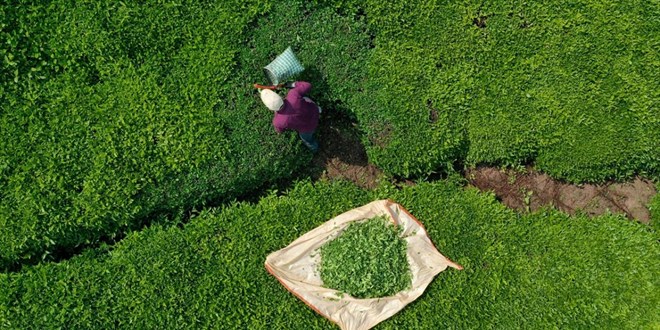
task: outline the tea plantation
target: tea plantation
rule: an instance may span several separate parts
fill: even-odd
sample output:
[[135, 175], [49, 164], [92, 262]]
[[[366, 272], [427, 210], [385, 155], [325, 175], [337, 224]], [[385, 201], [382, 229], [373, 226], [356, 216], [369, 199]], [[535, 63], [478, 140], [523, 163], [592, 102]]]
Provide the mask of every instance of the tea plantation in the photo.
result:
[[660, 132], [658, 48], [660, 42], [659, 5], [643, 1], [546, 1], [542, 3], [497, 1], [492, 3], [477, 1], [445, 3], [437, 1], [370, 1], [363, 7], [375, 37], [375, 48], [369, 60], [369, 80], [360, 104], [354, 107], [367, 133], [370, 160], [397, 176], [421, 175], [449, 167], [457, 159], [468, 165], [483, 163], [506, 165], [531, 163], [555, 177], [577, 182], [629, 177], [636, 173], [657, 176], [660, 165]]
[[[640, 175], [660, 184], [660, 6], [654, 1], [502, 1], [370, 0], [76, 1], [58, 0], [47, 2], [9, 0], [0, 4], [0, 282], [0, 327], [14, 329], [87, 328], [328, 328], [333, 326], [282, 288], [263, 268], [265, 257], [331, 217], [377, 198], [390, 198], [404, 205], [423, 222], [440, 251], [466, 268], [442, 272], [420, 299], [383, 324], [380, 328], [652, 328], [660, 326], [658, 293], [660, 196], [651, 201], [652, 226], [635, 223], [616, 216], [570, 217], [550, 209], [522, 216], [504, 208], [492, 196], [461, 187], [460, 180], [424, 182], [435, 173], [449, 174], [480, 164], [517, 167], [527, 165], [572, 183], [624, 180]], [[372, 192], [343, 183], [297, 182], [285, 197], [274, 194], [253, 203], [235, 201], [248, 194], [259, 196], [276, 182], [287, 182], [309, 164], [312, 157], [294, 133], [276, 134], [271, 125], [272, 113], [262, 105], [252, 83], [267, 83], [261, 68], [290, 45], [306, 69], [298, 78], [314, 84], [311, 96], [326, 110], [354, 120], [370, 160], [390, 177], [415, 179], [419, 185], [399, 189], [386, 182]]]
[[[268, 7], [264, 3], [224, 2], [214, 4], [183, 4], [176, 6], [107, 3], [91, 2], [72, 11], [65, 3], [42, 6], [2, 7], [10, 24], [2, 31], [15, 45], [3, 50], [14, 61], [3, 63], [4, 74], [19, 72], [11, 81], [3, 81], [2, 114], [3, 139], [0, 143], [0, 195], [0, 227], [8, 234], [0, 236], [0, 268], [49, 257], [50, 253], [91, 244], [139, 226], [155, 214], [180, 212], [213, 199], [227, 200], [261, 187], [266, 182], [289, 176], [311, 158], [293, 134], [277, 136], [270, 125], [270, 114], [260, 103], [250, 84], [264, 79], [260, 68], [291, 40], [292, 34], [280, 35], [287, 25], [260, 28], [270, 32], [248, 37], [248, 23]], [[360, 38], [343, 38], [352, 31], [363, 29], [363, 25], [337, 16], [330, 9], [315, 14], [303, 28], [316, 36], [315, 43], [333, 41], [333, 50], [318, 49], [312, 42], [300, 49], [313, 83], [321, 87], [320, 76], [333, 86], [351, 82], [351, 67], [342, 56], [365, 57], [366, 33]], [[339, 101], [350, 92], [340, 87], [328, 95]], [[265, 47], [274, 37], [280, 38], [277, 44]]]
[[331, 328], [331, 323], [314, 312], [282, 287], [263, 267], [265, 257], [332, 217], [369, 201], [387, 197], [399, 202], [419, 218], [440, 251], [465, 267], [464, 271], [448, 270], [439, 274], [422, 297], [383, 324], [382, 329], [481, 328], [649, 328], [659, 323], [658, 304], [659, 271], [657, 235], [644, 227], [617, 216], [571, 218], [551, 210], [520, 217], [496, 201], [492, 196], [444, 182], [409, 187], [399, 191], [388, 184], [372, 192], [365, 192], [346, 184], [313, 184], [302, 182], [284, 197], [270, 195], [255, 205], [242, 203], [203, 212], [183, 228], [155, 226], [128, 236], [109, 251], [98, 249], [60, 263], [27, 267], [19, 274], [0, 274], [0, 325], [7, 328], [27, 329], [72, 328], [179, 328], [320, 329]]

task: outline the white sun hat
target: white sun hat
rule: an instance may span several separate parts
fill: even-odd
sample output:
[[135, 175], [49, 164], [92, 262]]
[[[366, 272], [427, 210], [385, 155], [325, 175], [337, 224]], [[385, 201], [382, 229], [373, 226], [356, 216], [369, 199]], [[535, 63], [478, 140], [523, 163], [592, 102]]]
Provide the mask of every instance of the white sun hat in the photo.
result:
[[266, 105], [267, 108], [273, 111], [277, 111], [280, 110], [283, 105], [283, 99], [275, 92], [269, 89], [263, 89], [260, 93], [261, 98], [262, 102]]

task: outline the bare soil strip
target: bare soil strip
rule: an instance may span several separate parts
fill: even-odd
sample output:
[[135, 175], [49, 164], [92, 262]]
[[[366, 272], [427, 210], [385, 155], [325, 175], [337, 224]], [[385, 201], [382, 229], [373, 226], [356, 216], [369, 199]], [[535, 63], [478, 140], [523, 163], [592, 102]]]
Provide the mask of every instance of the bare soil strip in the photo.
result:
[[650, 214], [647, 206], [650, 200], [657, 192], [654, 184], [648, 180], [636, 178], [632, 181], [623, 183], [609, 183], [597, 185], [590, 184], [574, 185], [555, 180], [545, 174], [537, 172], [529, 168], [522, 172], [511, 170], [502, 170], [491, 167], [478, 167], [467, 172], [466, 177], [472, 185], [484, 191], [493, 191], [498, 198], [508, 207], [525, 212], [533, 211], [545, 206], [550, 205], [569, 214], [581, 212], [591, 215], [599, 215], [608, 212], [625, 214], [628, 218], [637, 220], [644, 223], [648, 223], [650, 219]]

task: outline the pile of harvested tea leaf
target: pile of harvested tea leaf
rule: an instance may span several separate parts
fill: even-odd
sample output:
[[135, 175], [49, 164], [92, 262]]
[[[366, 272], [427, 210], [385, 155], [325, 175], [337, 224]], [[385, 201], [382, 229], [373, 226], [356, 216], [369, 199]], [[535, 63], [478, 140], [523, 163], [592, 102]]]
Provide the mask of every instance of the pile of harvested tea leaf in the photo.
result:
[[336, 238], [323, 245], [320, 249], [321, 256], [320, 269], [320, 275], [325, 287], [341, 291], [357, 298], [373, 298], [393, 295], [400, 291], [410, 288], [411, 284], [411, 274], [406, 254], [407, 244], [405, 240], [400, 237], [398, 228], [385, 218], [381, 216], [351, 224]]

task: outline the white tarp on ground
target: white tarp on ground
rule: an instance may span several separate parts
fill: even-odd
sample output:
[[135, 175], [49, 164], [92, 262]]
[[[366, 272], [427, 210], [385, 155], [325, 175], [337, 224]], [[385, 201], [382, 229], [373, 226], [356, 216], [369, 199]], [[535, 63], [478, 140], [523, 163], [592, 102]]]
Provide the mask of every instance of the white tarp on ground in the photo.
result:
[[[463, 268], [442, 255], [434, 246], [421, 223], [400, 205], [388, 200], [379, 200], [341, 214], [305, 234], [286, 247], [269, 255], [265, 263], [266, 269], [280, 281], [282, 285], [314, 310], [332, 321], [344, 329], [368, 329], [390, 317], [419, 297], [437, 274], [443, 271], [449, 266], [459, 270]], [[316, 268], [320, 260], [320, 253], [316, 250], [330, 240], [334, 239], [352, 222], [373, 218], [385, 214], [396, 224], [403, 227], [402, 237], [407, 241], [407, 254], [412, 276], [412, 287], [408, 290], [402, 291], [393, 296], [369, 299], [358, 299], [346, 294], [340, 298], [341, 293], [336, 290], [325, 288]]]

